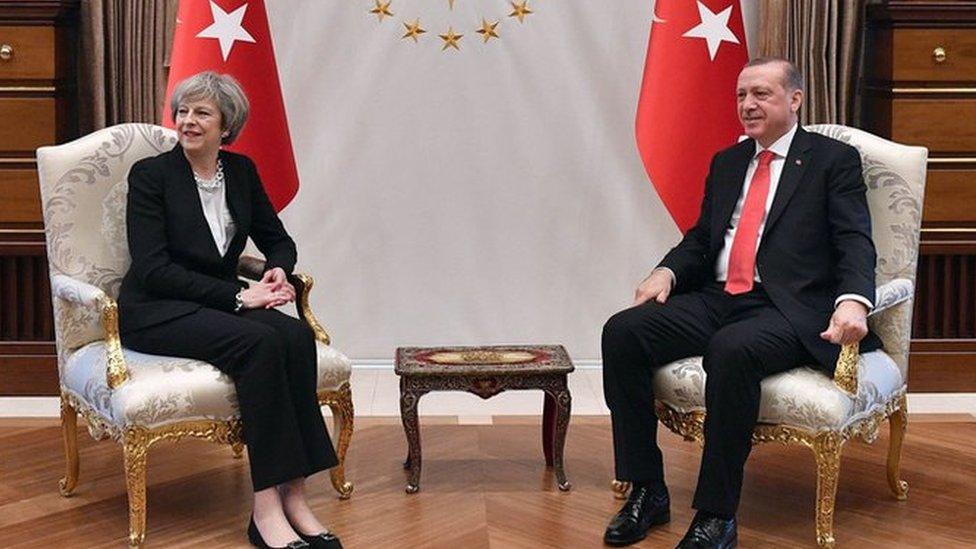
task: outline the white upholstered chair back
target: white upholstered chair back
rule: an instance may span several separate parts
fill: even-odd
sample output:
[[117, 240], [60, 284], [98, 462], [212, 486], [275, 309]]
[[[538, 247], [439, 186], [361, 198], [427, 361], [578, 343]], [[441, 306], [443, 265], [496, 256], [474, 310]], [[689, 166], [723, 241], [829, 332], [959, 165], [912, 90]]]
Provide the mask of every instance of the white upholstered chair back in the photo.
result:
[[[175, 131], [158, 126], [132, 123], [118, 125], [98, 131], [66, 144], [39, 148], [37, 156], [42, 206], [46, 233], [50, 277], [65, 275], [96, 287], [112, 298], [116, 298], [121, 280], [129, 267], [125, 218], [128, 172], [136, 161], [171, 149], [176, 143]], [[55, 328], [60, 364], [76, 348], [105, 337], [99, 318], [88, 309], [72, 307], [66, 300], [53, 299]]]
[[[858, 129], [837, 125], [810, 125], [807, 130], [823, 134], [854, 146], [861, 154], [868, 201], [872, 219], [872, 235], [877, 252], [876, 281], [878, 287], [895, 279], [915, 280], [918, 257], [922, 210], [928, 152], [926, 148], [899, 144]], [[913, 299], [870, 317], [871, 329], [883, 340], [884, 348], [901, 370], [902, 379], [907, 380], [908, 357], [913, 305]]]

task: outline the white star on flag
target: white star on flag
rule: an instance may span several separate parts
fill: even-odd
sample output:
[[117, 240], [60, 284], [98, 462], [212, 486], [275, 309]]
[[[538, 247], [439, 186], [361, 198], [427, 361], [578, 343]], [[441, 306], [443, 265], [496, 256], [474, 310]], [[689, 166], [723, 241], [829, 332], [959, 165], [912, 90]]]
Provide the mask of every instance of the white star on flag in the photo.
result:
[[717, 14], [710, 11], [708, 7], [698, 0], [697, 4], [701, 22], [681, 36], [685, 37], [702, 38], [706, 40], [711, 60], [713, 61], [722, 42], [727, 41], [739, 45], [739, 40], [729, 28], [728, 23], [733, 6], [729, 7]]
[[235, 41], [240, 41], [254, 43], [255, 41], [252, 35], [245, 30], [241, 24], [248, 4], [243, 5], [229, 14], [221, 9], [216, 3], [211, 0], [210, 5], [213, 18], [213, 23], [195, 36], [199, 38], [213, 38], [219, 41], [223, 59], [226, 63]]

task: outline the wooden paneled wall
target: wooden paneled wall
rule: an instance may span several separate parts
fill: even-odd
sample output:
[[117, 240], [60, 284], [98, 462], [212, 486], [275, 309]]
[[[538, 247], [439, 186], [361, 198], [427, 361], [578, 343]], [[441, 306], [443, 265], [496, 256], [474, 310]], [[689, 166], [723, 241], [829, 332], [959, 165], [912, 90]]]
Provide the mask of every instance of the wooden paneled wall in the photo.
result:
[[927, 146], [930, 152], [923, 219], [921, 254], [918, 269], [909, 380], [910, 391], [976, 391], [976, 1], [960, 0], [949, 2], [931, 1], [891, 0], [868, 7], [865, 73], [862, 83], [866, 129], [899, 142]]
[[36, 147], [64, 142], [77, 137], [75, 72], [77, 48], [78, 0], [0, 1], [0, 395], [35, 395], [56, 394], [58, 388], [51, 303], [35, 156]]

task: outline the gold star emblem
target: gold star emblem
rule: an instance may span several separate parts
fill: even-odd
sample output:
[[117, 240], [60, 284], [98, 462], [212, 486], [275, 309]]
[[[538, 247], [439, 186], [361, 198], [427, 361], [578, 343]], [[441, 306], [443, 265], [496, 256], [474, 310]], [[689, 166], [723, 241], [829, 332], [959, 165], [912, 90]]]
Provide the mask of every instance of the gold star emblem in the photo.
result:
[[417, 42], [420, 35], [427, 32], [426, 30], [421, 28], [419, 22], [419, 17], [411, 25], [405, 22], [402, 24], [406, 27], [407, 31], [402, 37], [403, 39], [410, 38]]
[[381, 22], [385, 16], [391, 16], [395, 15], [389, 11], [389, 7], [392, 2], [392, 0], [387, 1], [386, 3], [382, 3], [381, 0], [375, 0], [375, 7], [369, 11], [369, 13], [377, 15], [379, 21]]
[[528, 0], [523, 0], [520, 4], [514, 1], [510, 2], [510, 3], [513, 8], [513, 12], [509, 14], [509, 17], [515, 17], [523, 24], [525, 16], [534, 13], [527, 7]]
[[448, 49], [446, 48], [451, 47], [459, 51], [460, 49], [458, 43], [463, 36], [463, 35], [454, 33], [452, 27], [449, 27], [449, 31], [445, 34], [439, 35], [440, 38], [444, 40], [444, 44], [441, 51]]
[[489, 23], [482, 17], [482, 23], [481, 28], [476, 31], [477, 33], [482, 35], [484, 42], [486, 43], [492, 38], [499, 38], [499, 36], [496, 32], [495, 29], [500, 22]]

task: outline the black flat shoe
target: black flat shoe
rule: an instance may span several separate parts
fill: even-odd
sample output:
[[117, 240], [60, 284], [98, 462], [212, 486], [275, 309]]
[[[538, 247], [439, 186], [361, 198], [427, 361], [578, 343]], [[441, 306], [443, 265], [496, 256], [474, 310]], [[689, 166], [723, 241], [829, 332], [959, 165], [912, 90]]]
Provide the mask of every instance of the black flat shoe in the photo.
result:
[[669, 504], [669, 496], [666, 489], [654, 489], [647, 487], [635, 488], [631, 492], [627, 501], [611, 521], [605, 532], [604, 543], [611, 546], [623, 546], [635, 543], [645, 538], [651, 526], [667, 523], [670, 519]]
[[290, 542], [285, 547], [272, 547], [266, 543], [257, 528], [252, 515], [249, 524], [247, 532], [250, 543], [254, 546], [263, 549], [296, 549], [309, 548], [311, 545], [302, 539], [295, 540]]
[[735, 518], [725, 519], [714, 517], [705, 517], [699, 512], [695, 516], [687, 532], [675, 549], [734, 549], [737, 544], [737, 526]]
[[296, 530], [302, 540], [306, 542], [312, 549], [342, 549], [342, 545], [338, 537], [329, 531], [311, 535], [304, 534]]

